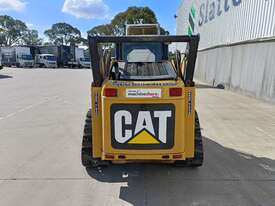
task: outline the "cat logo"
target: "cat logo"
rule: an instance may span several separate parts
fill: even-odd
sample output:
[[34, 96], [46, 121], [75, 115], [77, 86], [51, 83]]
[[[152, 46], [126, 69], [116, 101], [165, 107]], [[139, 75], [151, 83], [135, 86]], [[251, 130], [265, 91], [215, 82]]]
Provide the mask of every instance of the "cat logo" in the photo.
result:
[[174, 144], [174, 134], [175, 106], [172, 104], [157, 104], [159, 105], [145, 104], [142, 105], [138, 104], [113, 104], [111, 107], [111, 132], [112, 146], [117, 149], [171, 149]]

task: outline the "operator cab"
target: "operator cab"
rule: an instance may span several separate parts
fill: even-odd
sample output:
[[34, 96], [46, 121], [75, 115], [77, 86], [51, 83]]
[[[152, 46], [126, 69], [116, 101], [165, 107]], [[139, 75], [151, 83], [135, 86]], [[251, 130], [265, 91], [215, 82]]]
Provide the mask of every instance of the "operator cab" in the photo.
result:
[[131, 80], [135, 81], [156, 80], [177, 80], [177, 76], [176, 72], [171, 63], [167, 61], [157, 62], [128, 62], [121, 61], [113, 63], [111, 70], [111, 75], [110, 75], [112, 80], [125, 80], [123, 81]]
[[135, 81], [170, 80], [177, 80], [177, 74], [174, 67], [168, 59], [168, 48], [169, 44], [161, 42], [148, 42], [144, 43], [136, 42], [125, 42], [116, 45], [116, 59], [113, 63], [110, 70], [110, 76], [112, 80], [131, 80]]

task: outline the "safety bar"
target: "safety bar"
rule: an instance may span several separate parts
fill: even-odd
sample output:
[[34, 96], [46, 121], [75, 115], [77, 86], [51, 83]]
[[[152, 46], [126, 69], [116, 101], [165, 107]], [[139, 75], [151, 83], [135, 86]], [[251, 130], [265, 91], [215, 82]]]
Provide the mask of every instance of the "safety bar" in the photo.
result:
[[93, 84], [100, 87], [103, 79], [100, 73], [100, 57], [98, 51], [98, 44], [103, 43], [116, 43], [114, 44], [126, 43], [139, 42], [137, 43], [150, 42], [170, 43], [177, 42], [184, 42], [189, 43], [189, 52], [187, 67], [186, 67], [183, 79], [186, 85], [190, 85], [193, 84], [193, 81], [195, 66], [197, 55], [198, 46], [200, 38], [198, 35], [188, 36], [185, 35], [181, 36], [167, 36], [161, 35], [163, 36], [88, 36], [89, 47], [90, 51], [92, 68], [93, 74]]

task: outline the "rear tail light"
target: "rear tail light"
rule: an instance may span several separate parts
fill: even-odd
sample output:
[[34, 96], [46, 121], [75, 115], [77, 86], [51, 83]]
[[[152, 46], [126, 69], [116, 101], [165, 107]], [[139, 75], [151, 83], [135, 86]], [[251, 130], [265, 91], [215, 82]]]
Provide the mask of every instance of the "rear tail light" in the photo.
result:
[[177, 97], [182, 96], [182, 88], [170, 88], [169, 93], [170, 96], [173, 97]]
[[173, 157], [173, 159], [181, 159], [183, 157], [182, 154], [174, 154]]
[[108, 159], [114, 159], [116, 157], [114, 155], [110, 154], [105, 154], [105, 158]]
[[109, 97], [117, 97], [118, 93], [117, 89], [111, 88], [106, 88], [104, 91], [104, 96]]

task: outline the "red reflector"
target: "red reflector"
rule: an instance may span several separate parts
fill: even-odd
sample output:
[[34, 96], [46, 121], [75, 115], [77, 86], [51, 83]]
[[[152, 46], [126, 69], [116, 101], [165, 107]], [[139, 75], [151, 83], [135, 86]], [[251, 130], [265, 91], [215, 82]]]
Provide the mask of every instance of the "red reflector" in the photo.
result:
[[170, 88], [169, 93], [169, 95], [173, 97], [178, 96], [182, 96], [182, 88]]
[[173, 159], [181, 159], [182, 158], [182, 154], [174, 154], [173, 157]]
[[117, 89], [110, 88], [106, 88], [104, 91], [104, 96], [109, 97], [117, 97]]
[[114, 159], [116, 157], [113, 155], [109, 154], [105, 154], [105, 158], [108, 159]]

